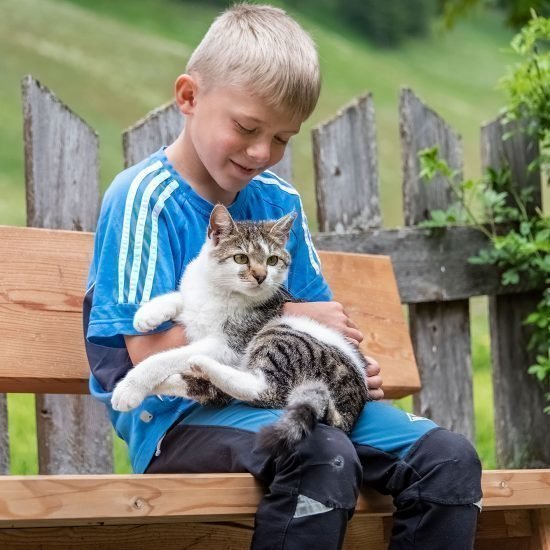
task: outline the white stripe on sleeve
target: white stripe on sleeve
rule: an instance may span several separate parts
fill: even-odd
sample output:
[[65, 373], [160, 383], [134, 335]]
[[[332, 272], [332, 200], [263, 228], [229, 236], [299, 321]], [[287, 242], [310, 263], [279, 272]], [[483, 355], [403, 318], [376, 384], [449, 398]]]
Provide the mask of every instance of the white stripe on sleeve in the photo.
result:
[[158, 245], [158, 219], [160, 214], [164, 207], [166, 201], [178, 186], [177, 181], [171, 181], [170, 183], [163, 191], [160, 195], [153, 209], [152, 216], [152, 224], [151, 239], [146, 277], [142, 296], [141, 303], [149, 301], [156, 268], [156, 264]]
[[118, 303], [124, 303], [124, 290], [125, 268], [128, 253], [130, 233], [131, 216], [133, 205], [137, 191], [141, 183], [148, 175], [162, 167], [162, 163], [157, 161], [138, 173], [132, 182], [126, 199], [122, 233], [119, 253], [118, 272], [118, 286], [119, 292], [118, 299]]
[[132, 266], [129, 287], [128, 303], [135, 303], [136, 299], [137, 287], [141, 265], [142, 254], [145, 229], [150, 199], [155, 190], [165, 181], [170, 178], [170, 173], [164, 169], [149, 182], [142, 196], [134, 237], [134, 249]]

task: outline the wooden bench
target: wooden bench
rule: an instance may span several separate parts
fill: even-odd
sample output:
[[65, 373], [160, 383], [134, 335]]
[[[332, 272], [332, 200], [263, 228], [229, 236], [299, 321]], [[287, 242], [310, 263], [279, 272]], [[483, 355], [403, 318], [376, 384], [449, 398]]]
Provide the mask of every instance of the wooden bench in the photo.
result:
[[[0, 476], [0, 549], [114, 548], [138, 550], [155, 546], [166, 548], [247, 548], [250, 540], [253, 514], [264, 490], [249, 474], [159, 475], [95, 475], [74, 475]], [[93, 235], [88, 233], [0, 226], [0, 392], [72, 394], [87, 392], [88, 369], [83, 346], [81, 307], [87, 270], [91, 258]], [[324, 272], [338, 300], [344, 303], [365, 334], [364, 348], [383, 365], [386, 396], [390, 398], [402, 397], [420, 389], [419, 377], [391, 264], [389, 257], [321, 252]], [[484, 509], [479, 524], [476, 548], [550, 549], [550, 470], [504, 470], [483, 472]], [[391, 527], [392, 499], [365, 490], [358, 501], [357, 512], [349, 527], [345, 548], [381, 549], [387, 545]]]

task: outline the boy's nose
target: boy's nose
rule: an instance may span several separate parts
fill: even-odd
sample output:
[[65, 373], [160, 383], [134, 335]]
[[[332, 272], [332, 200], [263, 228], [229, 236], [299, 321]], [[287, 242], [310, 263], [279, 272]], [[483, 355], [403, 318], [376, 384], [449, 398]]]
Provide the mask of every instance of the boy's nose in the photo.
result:
[[269, 161], [271, 153], [271, 144], [264, 142], [256, 142], [256, 143], [249, 145], [246, 152], [248, 156], [251, 160], [259, 165], [265, 164]]

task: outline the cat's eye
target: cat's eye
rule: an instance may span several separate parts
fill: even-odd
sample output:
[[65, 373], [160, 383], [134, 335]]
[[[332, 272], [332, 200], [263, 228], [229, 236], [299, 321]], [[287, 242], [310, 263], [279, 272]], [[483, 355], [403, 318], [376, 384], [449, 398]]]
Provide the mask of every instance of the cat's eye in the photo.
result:
[[248, 257], [244, 254], [237, 254], [233, 256], [234, 260], [237, 264], [244, 264], [248, 263]]
[[268, 257], [266, 262], [268, 266], [276, 266], [279, 260], [278, 256], [271, 256], [269, 257]]

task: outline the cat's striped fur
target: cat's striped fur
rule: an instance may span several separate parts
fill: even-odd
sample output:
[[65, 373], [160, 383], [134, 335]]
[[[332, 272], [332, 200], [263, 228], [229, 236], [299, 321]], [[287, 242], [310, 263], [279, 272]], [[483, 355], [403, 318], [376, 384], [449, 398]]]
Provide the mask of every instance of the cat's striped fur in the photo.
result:
[[291, 448], [310, 433], [316, 422], [321, 421], [349, 432], [368, 398], [364, 373], [365, 359], [341, 334], [308, 318], [282, 315], [283, 307], [290, 297], [283, 287], [291, 259], [285, 247], [293, 221], [293, 215], [267, 222], [234, 222], [226, 208], [218, 204], [212, 213], [207, 240], [200, 254], [186, 269], [178, 292], [158, 297], [143, 306], [136, 315], [135, 325], [138, 330], [150, 330], [171, 317], [185, 326], [189, 345], [155, 355], [138, 364], [115, 389], [112, 402], [115, 409], [126, 410], [135, 406], [149, 393], [162, 393], [187, 396], [202, 403], [223, 405], [232, 397], [260, 407], [287, 409], [279, 420], [260, 433], [263, 444], [275, 450]]

